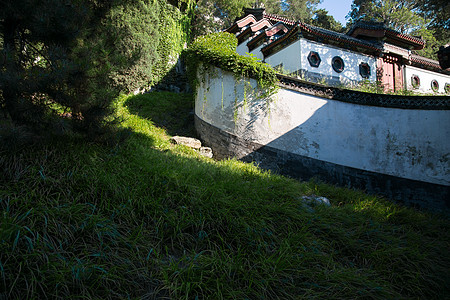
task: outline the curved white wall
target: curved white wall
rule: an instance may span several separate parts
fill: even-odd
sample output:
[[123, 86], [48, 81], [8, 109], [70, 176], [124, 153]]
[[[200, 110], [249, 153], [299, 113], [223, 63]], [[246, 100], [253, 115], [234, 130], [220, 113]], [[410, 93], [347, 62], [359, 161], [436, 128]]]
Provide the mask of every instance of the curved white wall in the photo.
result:
[[[450, 186], [450, 110], [437, 110], [399, 109], [360, 105], [322, 98], [281, 88], [273, 97], [273, 101], [269, 103], [264, 99], [255, 99], [254, 95], [258, 93], [256, 81], [252, 79], [237, 81], [231, 73], [216, 68], [213, 72], [206, 72], [196, 94], [195, 113], [200, 119], [226, 132], [263, 145], [267, 145], [280, 150], [336, 164], [398, 177]], [[248, 95], [244, 101], [244, 93]]]

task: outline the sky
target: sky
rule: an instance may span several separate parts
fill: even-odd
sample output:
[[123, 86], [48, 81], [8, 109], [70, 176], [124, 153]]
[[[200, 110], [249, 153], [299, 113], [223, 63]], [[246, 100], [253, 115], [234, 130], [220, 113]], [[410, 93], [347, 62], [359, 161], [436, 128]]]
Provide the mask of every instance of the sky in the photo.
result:
[[318, 9], [322, 8], [326, 9], [329, 13], [328, 14], [332, 16], [343, 25], [345, 25], [347, 21], [346, 22], [345, 17], [349, 12], [353, 1], [351, 0], [322, 0], [322, 1], [317, 7]]

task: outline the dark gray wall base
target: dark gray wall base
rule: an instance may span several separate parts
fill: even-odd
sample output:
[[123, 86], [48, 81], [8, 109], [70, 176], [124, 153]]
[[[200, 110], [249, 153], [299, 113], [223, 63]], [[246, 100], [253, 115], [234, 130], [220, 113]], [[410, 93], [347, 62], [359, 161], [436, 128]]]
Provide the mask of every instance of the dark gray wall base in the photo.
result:
[[216, 127], [209, 124], [195, 116], [195, 127], [200, 137], [204, 143], [212, 148], [216, 158], [236, 157], [247, 162], [256, 162], [262, 169], [268, 169], [280, 174], [303, 180], [308, 180], [314, 177], [325, 182], [351, 188], [363, 189], [369, 193], [382, 195], [390, 199], [413, 207], [450, 212], [450, 187], [442, 185], [407, 179], [353, 168], [318, 160], [287, 152], [270, 147], [251, 142], [225, 132]]

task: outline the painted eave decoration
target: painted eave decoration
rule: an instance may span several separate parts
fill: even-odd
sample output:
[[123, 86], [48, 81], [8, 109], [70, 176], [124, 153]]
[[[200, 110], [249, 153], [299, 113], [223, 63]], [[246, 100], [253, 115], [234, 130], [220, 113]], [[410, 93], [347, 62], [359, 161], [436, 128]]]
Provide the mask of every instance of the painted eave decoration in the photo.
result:
[[276, 35], [277, 34], [281, 32], [284, 34], [288, 31], [288, 28], [281, 22], [275, 23], [272, 27], [268, 28], [255, 36], [254, 38], [250, 40], [247, 44], [249, 51], [251, 51], [263, 43], [266, 39]]
[[249, 25], [242, 31], [235, 36], [238, 38], [238, 44], [239, 44], [246, 40], [247, 38], [252, 36], [259, 31], [272, 26], [272, 25], [269, 21], [265, 19], [261, 19], [261, 20]]

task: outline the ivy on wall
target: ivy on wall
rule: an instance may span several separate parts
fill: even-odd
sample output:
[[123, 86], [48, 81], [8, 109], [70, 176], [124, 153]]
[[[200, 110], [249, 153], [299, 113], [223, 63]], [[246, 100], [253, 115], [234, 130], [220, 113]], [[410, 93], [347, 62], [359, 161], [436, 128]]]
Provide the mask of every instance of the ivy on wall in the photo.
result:
[[187, 52], [188, 58], [187, 62], [188, 68], [188, 72], [192, 87], [195, 89], [198, 85], [197, 74], [200, 63], [212, 65], [220, 68], [223, 70], [232, 72], [237, 78], [248, 77], [253, 78], [257, 81], [260, 88], [265, 91], [265, 96], [271, 95], [277, 88], [277, 84], [278, 80], [275, 72], [270, 65], [260, 62], [256, 57], [239, 55], [236, 51], [237, 43], [237, 38], [232, 34], [224, 32], [216, 32], [197, 38], [190, 47]]
[[106, 21], [107, 25], [112, 29], [109, 38], [109, 47], [117, 48], [130, 59], [136, 63], [126, 65], [111, 76], [115, 84], [128, 93], [138, 89], [147, 88], [153, 85], [163, 78], [176, 63], [180, 54], [190, 38], [190, 26], [194, 8], [194, 1], [180, 1], [176, 3], [170, 3], [165, 0], [138, 0], [136, 1], [124, 1], [123, 5], [118, 5], [111, 10]]

